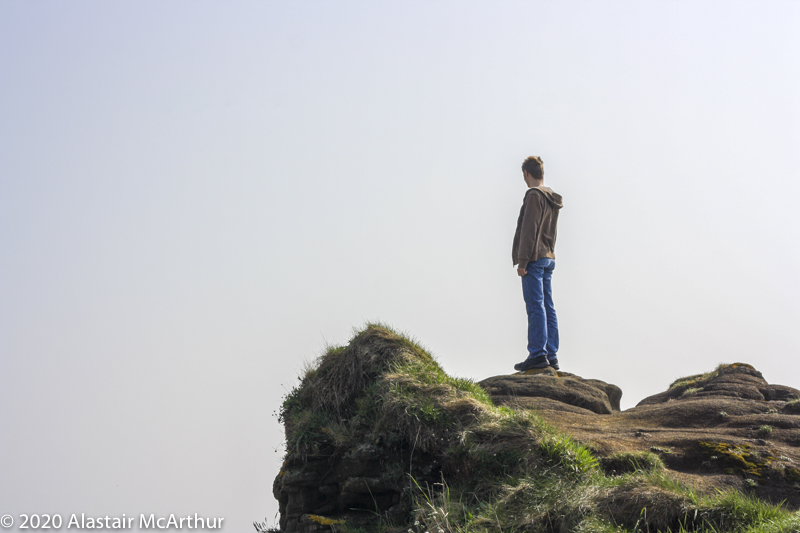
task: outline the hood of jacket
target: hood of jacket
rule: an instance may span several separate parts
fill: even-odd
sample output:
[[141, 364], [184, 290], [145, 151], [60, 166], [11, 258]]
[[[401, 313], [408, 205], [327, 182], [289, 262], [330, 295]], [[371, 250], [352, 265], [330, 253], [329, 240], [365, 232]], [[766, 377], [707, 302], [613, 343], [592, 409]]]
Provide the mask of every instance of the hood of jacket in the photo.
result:
[[553, 208], [558, 209], [563, 208], [562, 196], [554, 191], [548, 187], [542, 186], [530, 188], [529, 189], [526, 194], [530, 194], [534, 191], [539, 191]]

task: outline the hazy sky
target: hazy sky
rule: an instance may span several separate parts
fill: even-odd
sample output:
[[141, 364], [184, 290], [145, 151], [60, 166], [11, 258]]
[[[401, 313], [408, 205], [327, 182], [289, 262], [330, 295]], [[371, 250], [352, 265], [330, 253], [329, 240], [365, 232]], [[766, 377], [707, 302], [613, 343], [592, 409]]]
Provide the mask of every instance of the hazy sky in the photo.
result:
[[561, 369], [621, 386], [624, 409], [664, 389], [675, 378], [712, 369], [720, 362], [749, 362], [771, 382], [800, 387], [800, 30], [800, 2], [710, 2], [315, 1], [27, 2], [5, 0], [0, 7], [0, 513], [83, 513], [94, 516], [151, 513], [225, 517], [225, 531], [251, 531], [252, 520], [276, 521], [271, 488], [282, 457], [282, 430], [273, 414], [303, 367], [330, 343], [345, 343], [354, 328], [379, 319], [411, 334], [431, 350], [449, 373], [478, 380], [507, 372], [525, 356], [526, 319], [519, 280], [511, 263], [511, 241], [525, 188], [519, 167], [528, 154], [545, 159], [545, 183], [563, 195], [553, 292], [561, 326]]

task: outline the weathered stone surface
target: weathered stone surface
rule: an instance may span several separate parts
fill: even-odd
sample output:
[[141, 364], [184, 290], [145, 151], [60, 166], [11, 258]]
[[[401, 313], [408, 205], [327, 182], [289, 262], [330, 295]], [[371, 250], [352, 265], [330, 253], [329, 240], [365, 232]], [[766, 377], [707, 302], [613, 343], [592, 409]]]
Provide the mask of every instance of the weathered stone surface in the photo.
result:
[[771, 385], [766, 382], [761, 373], [750, 365], [741, 363], [736, 363], [719, 369], [716, 375], [695, 385], [684, 387], [677, 386], [658, 394], [647, 397], [639, 402], [638, 406], [664, 403], [672, 400], [691, 401], [699, 398], [714, 397], [735, 398], [762, 401], [780, 401], [784, 402], [800, 398], [800, 390], [781, 385]]
[[512, 396], [492, 395], [493, 401], [497, 404], [519, 409], [550, 410], [589, 415], [596, 415], [597, 413], [585, 408], [576, 406], [549, 398], [540, 397]]
[[[547, 371], [534, 374], [520, 374], [497, 376], [486, 379], [478, 383], [500, 404], [514, 404], [521, 406], [526, 404], [530, 407], [536, 407], [536, 402], [530, 402], [530, 398], [545, 398], [600, 414], [609, 414], [618, 410], [622, 391], [617, 387], [598, 380], [587, 380], [572, 374], [547, 369]], [[525, 399], [521, 404], [519, 399]]]
[[[517, 409], [535, 410], [544, 420], [588, 446], [602, 462], [620, 452], [650, 452], [658, 454], [673, 476], [699, 490], [713, 495], [717, 490], [740, 489], [773, 503], [784, 502], [790, 509], [800, 509], [800, 403], [787, 403], [800, 397], [800, 389], [767, 383], [759, 371], [747, 364], [733, 364], [642, 400], [636, 407], [620, 412], [621, 390], [614, 385], [548, 369], [536, 373], [495, 376], [479, 382], [497, 404]], [[280, 508], [280, 528], [287, 533], [319, 533], [335, 530], [342, 522], [352, 529], [375, 522], [376, 518], [402, 523], [409, 514], [409, 501], [403, 498], [411, 476], [422, 485], [441, 482], [442, 466], [430, 455], [373, 439], [364, 442], [321, 450], [319, 454], [296, 457], [283, 466], [272, 487]], [[610, 501], [628, 497], [624, 490], [637, 491], [637, 487], [616, 488], [605, 497]], [[640, 508], [632, 504], [630, 522], [635, 524]], [[652, 494], [653, 505], [660, 504], [663, 494]], [[670, 526], [674, 518], [667, 517], [664, 526]]]
[[[594, 385], [594, 390], [608, 390], [609, 385], [551, 370], [535, 376], [498, 376], [481, 382], [495, 402], [514, 408], [535, 410], [547, 421], [587, 445], [601, 458], [620, 452], [649, 451], [659, 454], [666, 465], [673, 473], [699, 489], [710, 493], [727, 488], [745, 489], [745, 480], [749, 479], [747, 490], [760, 498], [776, 503], [783, 501], [792, 509], [800, 508], [800, 404], [787, 402], [800, 398], [800, 390], [785, 386], [768, 384], [757, 370], [749, 365], [738, 363], [720, 368], [716, 371], [642, 400], [636, 407], [622, 412], [607, 409], [596, 393], [584, 393], [585, 389], [574, 384]], [[553, 384], [562, 379], [562, 387]]]
[[363, 443], [347, 448], [328, 448], [328, 454], [298, 459], [284, 465], [273, 483], [273, 494], [279, 503], [281, 530], [288, 533], [313, 533], [333, 530], [338, 522], [347, 523], [349, 527], [365, 526], [375, 521], [377, 514], [388, 520], [403, 520], [410, 509], [401, 496], [407, 488], [409, 473], [422, 483], [434, 483], [440, 480], [441, 467], [427, 454], [368, 443]]
[[769, 385], [760, 389], [759, 389], [767, 401], [788, 401], [800, 399], [800, 390], [791, 387], [780, 385]]

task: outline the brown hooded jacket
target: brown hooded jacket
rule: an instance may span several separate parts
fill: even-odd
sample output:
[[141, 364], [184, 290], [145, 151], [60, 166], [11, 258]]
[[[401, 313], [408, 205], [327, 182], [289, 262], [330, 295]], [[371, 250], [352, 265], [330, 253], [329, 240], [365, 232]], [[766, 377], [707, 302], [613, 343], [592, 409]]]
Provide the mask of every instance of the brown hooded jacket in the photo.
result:
[[555, 259], [554, 251], [557, 233], [557, 223], [559, 211], [563, 206], [562, 197], [551, 189], [543, 186], [529, 188], [526, 193], [517, 223], [513, 244], [512, 254], [513, 264], [525, 269], [528, 263], [546, 257]]

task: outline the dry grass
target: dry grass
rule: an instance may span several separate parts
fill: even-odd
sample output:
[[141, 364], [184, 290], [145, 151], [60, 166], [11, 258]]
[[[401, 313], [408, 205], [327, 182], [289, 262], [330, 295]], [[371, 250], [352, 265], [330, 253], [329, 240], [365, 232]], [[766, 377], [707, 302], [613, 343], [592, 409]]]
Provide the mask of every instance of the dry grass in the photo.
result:
[[492, 417], [496, 409], [485, 391], [471, 381], [448, 376], [425, 349], [413, 340], [380, 324], [371, 324], [354, 336], [347, 346], [329, 348], [306, 372], [298, 386], [286, 397], [278, 417], [285, 424], [289, 454], [306, 454], [326, 444], [345, 446], [367, 433], [406, 442], [419, 451], [441, 453], [459, 439], [463, 440], [466, 429]]
[[416, 359], [431, 360], [430, 355], [411, 340], [398, 335], [379, 325], [371, 325], [356, 335], [346, 347], [330, 347], [325, 354], [319, 358], [316, 365], [308, 369], [299, 389], [298, 400], [313, 410], [323, 410], [340, 417], [346, 417], [353, 406], [355, 397], [361, 395], [367, 386], [389, 370], [392, 365], [411, 358]]

